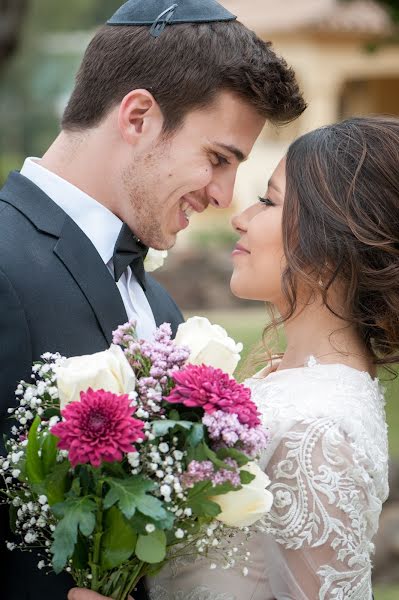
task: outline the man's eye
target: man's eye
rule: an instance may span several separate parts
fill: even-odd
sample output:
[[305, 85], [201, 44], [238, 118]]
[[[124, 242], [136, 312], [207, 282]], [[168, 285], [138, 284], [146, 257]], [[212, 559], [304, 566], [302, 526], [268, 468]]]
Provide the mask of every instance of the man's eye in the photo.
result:
[[261, 203], [267, 206], [275, 206], [275, 203], [273, 201], [266, 197], [266, 198], [259, 196], [258, 198]]
[[220, 166], [229, 165], [230, 163], [227, 158], [226, 158], [223, 156], [218, 154], [214, 154], [213, 157], [214, 162], [212, 163], [214, 167], [215, 166]]

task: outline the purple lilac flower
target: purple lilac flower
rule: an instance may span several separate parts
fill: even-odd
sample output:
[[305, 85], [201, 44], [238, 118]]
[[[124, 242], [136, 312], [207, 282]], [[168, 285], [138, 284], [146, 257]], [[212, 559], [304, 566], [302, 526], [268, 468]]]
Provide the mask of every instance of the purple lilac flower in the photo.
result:
[[186, 471], [181, 478], [181, 484], [185, 489], [192, 487], [197, 483], [204, 481], [210, 481], [214, 487], [225, 483], [231, 483], [234, 487], [238, 487], [241, 485], [239, 468], [237, 462], [228, 457], [225, 461], [226, 466], [233, 468], [235, 470], [227, 469], [229, 468], [216, 470], [212, 462], [210, 461], [191, 461], [188, 466]]
[[217, 411], [211, 414], [207, 413], [203, 416], [202, 421], [206, 427], [210, 438], [215, 442], [214, 449], [225, 447], [236, 447], [241, 450], [250, 457], [256, 457], [265, 449], [269, 440], [268, 433], [261, 424], [252, 428], [247, 425], [240, 422], [237, 414], [229, 414], [222, 411]]
[[172, 333], [170, 325], [166, 323], [157, 328], [152, 341], [138, 340], [135, 334], [136, 321], [132, 321], [121, 326], [114, 332], [113, 342], [123, 347], [125, 355], [138, 377], [138, 394], [144, 408], [152, 412], [160, 412], [158, 408], [162, 401], [163, 392], [169, 393], [170, 380], [174, 373], [184, 366], [190, 354], [190, 350], [185, 347], [177, 346], [172, 339]]
[[241, 484], [239, 472], [230, 471], [226, 469], [221, 469], [216, 473], [212, 479], [212, 485], [214, 486], [221, 485], [227, 483], [231, 483], [235, 487], [239, 487]]
[[211, 480], [214, 474], [214, 467], [212, 461], [199, 461], [193, 460], [188, 464], [187, 471], [182, 475], [181, 479], [181, 483], [184, 488], [188, 488], [193, 486], [197, 483], [202, 481]]
[[135, 335], [135, 331], [137, 323], [135, 319], [131, 319], [131, 320], [124, 324], [118, 327], [117, 330], [113, 331], [113, 343], [117, 345], [123, 346], [127, 347], [131, 341], [137, 340], [137, 336]]

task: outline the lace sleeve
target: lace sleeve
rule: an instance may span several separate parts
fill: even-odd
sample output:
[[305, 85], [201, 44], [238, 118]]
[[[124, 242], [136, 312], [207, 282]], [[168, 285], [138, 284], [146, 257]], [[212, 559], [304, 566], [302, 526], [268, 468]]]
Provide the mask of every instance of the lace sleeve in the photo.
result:
[[[272, 482], [270, 489], [274, 493], [275, 501], [272, 511], [265, 520], [266, 530], [279, 545], [280, 560], [286, 583], [291, 581], [294, 589], [301, 589], [306, 599], [340, 600], [350, 598], [354, 600], [372, 600], [370, 552], [374, 549], [371, 540], [377, 526], [381, 503], [373, 490], [373, 482], [368, 473], [367, 462], [361, 446], [345, 433], [341, 425], [330, 418], [318, 418], [299, 421], [284, 434], [269, 462], [266, 470]], [[276, 598], [280, 598], [278, 589], [273, 589], [273, 579], [270, 584]]]

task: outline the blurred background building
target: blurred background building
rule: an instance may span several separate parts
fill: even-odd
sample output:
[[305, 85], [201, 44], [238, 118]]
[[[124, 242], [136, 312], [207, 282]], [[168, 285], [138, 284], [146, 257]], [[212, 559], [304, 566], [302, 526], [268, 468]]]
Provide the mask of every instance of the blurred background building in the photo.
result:
[[[399, 115], [399, 45], [395, 43], [395, 27], [388, 4], [364, 0], [346, 1], [336, 0], [221, 0], [226, 7], [239, 17], [242, 22], [255, 31], [265, 40], [271, 40], [275, 49], [294, 68], [309, 107], [298, 121], [282, 129], [274, 129], [267, 125], [257, 144], [249, 162], [240, 169], [236, 190], [236, 207], [244, 206], [264, 192], [268, 177], [294, 138], [317, 127], [354, 115], [381, 113]], [[399, 12], [399, 0], [394, 0], [397, 6]]]
[[[279, 130], [267, 124], [249, 161], [240, 168], [232, 208], [228, 211], [210, 210], [194, 219], [189, 231], [182, 236], [163, 269], [157, 275], [185, 310], [207, 314], [225, 326], [236, 338], [246, 342], [248, 348], [260, 338], [266, 316], [263, 306], [236, 300], [229, 291], [231, 268], [230, 253], [236, 237], [228, 223], [232, 214], [256, 201], [258, 195], [264, 193], [269, 176], [293, 138], [316, 127], [354, 115], [381, 113], [399, 115], [399, 0], [219, 0], [265, 40], [270, 40], [278, 53], [294, 68], [308, 103], [308, 109], [298, 121]], [[96, 27], [100, 25], [119, 7], [123, 0], [0, 0], [0, 184], [11, 169], [20, 169], [25, 156], [41, 156], [58, 132], [60, 117], [72, 88], [75, 74], [85, 49]], [[377, 582], [399, 581], [399, 462], [391, 470], [391, 499], [384, 512], [375, 561]], [[399, 384], [389, 385], [388, 404], [391, 452], [394, 460], [399, 461]], [[399, 600], [399, 587], [380, 587], [376, 586], [376, 600]]]

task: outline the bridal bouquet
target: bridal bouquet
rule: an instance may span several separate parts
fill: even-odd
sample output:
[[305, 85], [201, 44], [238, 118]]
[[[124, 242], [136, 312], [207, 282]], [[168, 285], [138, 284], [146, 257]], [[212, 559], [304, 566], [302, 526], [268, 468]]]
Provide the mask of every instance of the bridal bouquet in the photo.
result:
[[7, 544], [9, 549], [36, 549], [40, 556], [39, 568], [70, 572], [77, 584], [118, 600], [125, 600], [142, 576], [154, 574], [169, 560], [188, 554], [207, 554], [217, 549], [225, 527], [246, 527], [256, 522], [271, 508], [272, 496], [266, 489], [268, 479], [255, 462], [268, 442], [249, 390], [231, 377], [239, 359], [240, 347], [219, 327], [202, 318], [196, 317], [180, 327], [176, 341], [172, 340], [170, 326], [165, 324], [158, 328], [152, 342], [137, 340], [133, 321], [114, 331], [114, 343], [109, 350], [97, 354], [66, 359], [57, 354], [44, 354], [40, 363], [34, 364], [30, 383], [21, 382], [17, 388], [18, 406], [10, 411], [16, 420], [11, 438], [6, 440], [7, 457], [0, 459], [0, 471], [5, 481], [5, 493], [15, 538]]

